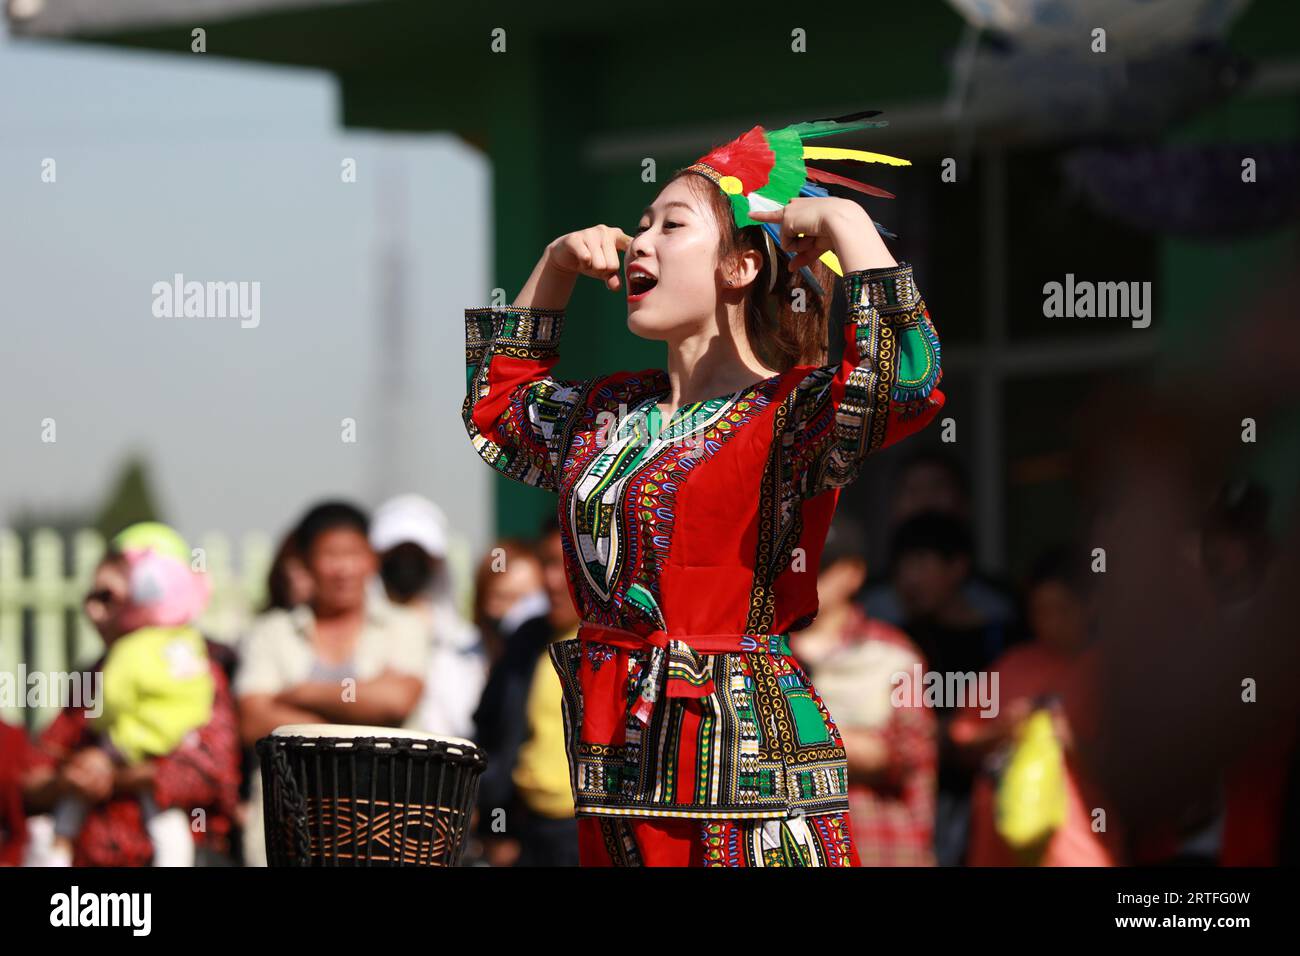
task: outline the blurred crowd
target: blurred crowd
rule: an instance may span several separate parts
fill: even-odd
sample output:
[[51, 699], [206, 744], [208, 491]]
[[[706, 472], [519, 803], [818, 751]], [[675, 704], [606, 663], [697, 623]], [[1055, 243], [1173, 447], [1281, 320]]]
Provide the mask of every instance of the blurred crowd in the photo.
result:
[[[545, 651], [548, 643], [576, 636], [579, 620], [567, 585], [559, 526], [551, 518], [532, 540], [498, 539], [476, 565], [470, 620], [457, 607], [447, 559], [447, 520], [434, 502], [403, 494], [368, 514], [349, 502], [329, 501], [311, 507], [284, 538], [268, 576], [268, 604], [234, 648], [206, 638], [193, 625], [207, 598], [200, 576], [189, 572], [189, 546], [163, 524], [134, 525], [114, 538], [85, 596], [84, 611], [105, 640], [103, 713], [69, 706], [33, 740], [20, 728], [0, 725], [0, 864], [119, 866], [172, 865], [264, 865], [261, 784], [252, 745], [281, 724], [337, 724], [403, 728], [473, 741], [488, 754], [465, 863], [492, 866], [577, 865], [577, 841], [561, 714], [561, 686]], [[852, 831], [864, 866], [1005, 865], [1277, 864], [1292, 853], [1297, 783], [1295, 733], [1272, 733], [1242, 758], [1253, 762], [1248, 777], [1224, 773], [1164, 814], [1134, 827], [1083, 755], [1108, 726], [1089, 711], [1107, 689], [1097, 661], [1096, 557], [1084, 543], [1067, 540], [1041, 554], [1022, 581], [1003, 581], [978, 569], [966, 477], [954, 460], [924, 451], [901, 466], [887, 511], [888, 560], [869, 570], [865, 529], [842, 508], [832, 526], [818, 570], [819, 616], [790, 642], [837, 724], [847, 750]], [[1275, 547], [1268, 532], [1269, 499], [1260, 485], [1241, 480], [1223, 486], [1182, 559], [1228, 621], [1242, 619], [1269, 573]], [[992, 700], [954, 693], [949, 674], [991, 679]], [[925, 674], [940, 677], [934, 695], [917, 693]]]

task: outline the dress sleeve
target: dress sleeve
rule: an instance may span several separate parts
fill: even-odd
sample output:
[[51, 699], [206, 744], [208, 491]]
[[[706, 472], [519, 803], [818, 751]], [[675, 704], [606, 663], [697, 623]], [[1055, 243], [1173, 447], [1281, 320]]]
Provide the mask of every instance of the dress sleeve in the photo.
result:
[[536, 487], [554, 491], [563, 461], [568, 424], [589, 388], [584, 382], [556, 380], [549, 373], [559, 359], [558, 346], [564, 320], [564, 310], [509, 306], [466, 309], [467, 394], [463, 406], [463, 420], [476, 452], [492, 467], [508, 477]]
[[843, 276], [849, 305], [844, 325], [845, 347], [842, 362], [813, 369], [797, 386], [783, 434], [792, 480], [802, 499], [852, 483], [867, 456], [920, 430], [933, 419], [944, 404], [944, 394], [936, 387], [941, 378], [939, 341], [930, 317], [913, 279], [912, 266], [906, 262], [890, 267], [849, 272]]

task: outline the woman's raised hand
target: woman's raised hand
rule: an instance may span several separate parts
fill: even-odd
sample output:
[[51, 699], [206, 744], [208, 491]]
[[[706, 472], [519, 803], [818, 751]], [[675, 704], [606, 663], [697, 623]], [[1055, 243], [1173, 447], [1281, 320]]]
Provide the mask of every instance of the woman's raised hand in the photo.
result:
[[826, 251], [834, 251], [844, 272], [896, 264], [877, 232], [868, 214], [854, 201], [837, 197], [799, 197], [791, 200], [779, 210], [749, 210], [749, 216], [756, 221], [779, 224], [781, 247], [794, 255], [787, 265], [791, 272], [816, 262]]
[[602, 224], [560, 236], [548, 246], [550, 264], [561, 271], [588, 276], [602, 280], [609, 290], [618, 291], [621, 284], [621, 255], [631, 244], [632, 238], [620, 229]]

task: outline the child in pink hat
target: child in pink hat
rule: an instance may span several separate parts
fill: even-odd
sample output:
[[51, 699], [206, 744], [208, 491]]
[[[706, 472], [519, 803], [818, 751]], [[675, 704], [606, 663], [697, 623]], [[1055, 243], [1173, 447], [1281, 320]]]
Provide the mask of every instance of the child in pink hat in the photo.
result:
[[[189, 549], [177, 533], [165, 525], [151, 522], [133, 525], [114, 538], [107, 560], [122, 562], [130, 590], [118, 614], [102, 668], [101, 714], [93, 720], [102, 747], [119, 765], [128, 766], [168, 754], [211, 719], [214, 685], [204, 639], [191, 622], [201, 614], [210, 596], [207, 575], [191, 570]], [[140, 796], [142, 816], [154, 846], [154, 866], [193, 866], [194, 844], [188, 816], [182, 808], [160, 811], [149, 792]], [[66, 797], [55, 807], [55, 862], [71, 863], [71, 847], [84, 821], [88, 806], [78, 797]]]

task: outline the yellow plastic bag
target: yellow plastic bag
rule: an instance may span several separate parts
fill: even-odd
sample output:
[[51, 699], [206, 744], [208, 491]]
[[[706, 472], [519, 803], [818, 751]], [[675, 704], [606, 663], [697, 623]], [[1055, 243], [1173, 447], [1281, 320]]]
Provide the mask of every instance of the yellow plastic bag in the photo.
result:
[[1024, 855], [1041, 855], [1051, 837], [1064, 821], [1066, 809], [1066, 782], [1062, 747], [1054, 732], [1050, 710], [1041, 709], [1033, 712], [1019, 728], [1013, 749], [997, 787], [995, 802], [995, 826], [998, 833], [1007, 844]]

